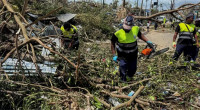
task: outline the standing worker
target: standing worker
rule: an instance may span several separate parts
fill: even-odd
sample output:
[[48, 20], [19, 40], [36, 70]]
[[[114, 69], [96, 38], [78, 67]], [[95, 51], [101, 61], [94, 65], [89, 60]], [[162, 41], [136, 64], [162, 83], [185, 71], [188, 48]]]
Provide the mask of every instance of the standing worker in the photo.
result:
[[78, 50], [79, 46], [78, 34], [77, 29], [75, 26], [67, 22], [65, 22], [64, 25], [61, 26], [61, 30], [63, 35], [62, 40], [62, 45], [66, 48], [70, 49], [74, 49]]
[[[127, 16], [123, 24], [123, 28], [114, 33], [111, 40], [111, 50], [113, 55], [113, 59], [115, 62], [119, 61], [119, 66], [120, 76], [122, 81], [126, 81], [126, 75], [129, 75], [127, 76], [132, 77], [135, 73], [137, 69], [137, 58], [138, 54], [137, 37], [138, 37], [147, 43], [153, 50], [154, 52], [154, 47], [151, 41], [148, 40], [140, 31], [140, 30], [138, 26], [133, 26], [134, 22], [134, 18], [131, 16]], [[116, 49], [117, 51], [117, 56], [116, 53]]]
[[[179, 57], [182, 53], [183, 51], [186, 62], [187, 61], [192, 61], [192, 51], [193, 53], [192, 48], [193, 44], [197, 43], [195, 42], [194, 41], [194, 37], [196, 33], [195, 26], [193, 23], [194, 14], [193, 13], [189, 13], [186, 17], [186, 22], [184, 23], [180, 23], [177, 27], [175, 31], [175, 33], [173, 39], [173, 45], [174, 49], [176, 47], [175, 54], [174, 52], [173, 60], [176, 60], [177, 61]], [[176, 41], [175, 43], [178, 33], [179, 35], [179, 39], [178, 37], [177, 45], [176, 45]], [[172, 63], [174, 62], [170, 62], [170, 64]]]
[[158, 24], [156, 21], [154, 25], [155, 30], [157, 30]]
[[165, 16], [163, 19], [163, 28], [165, 28], [166, 18]]
[[197, 31], [196, 35], [195, 38], [196, 36], [197, 45], [194, 45], [194, 50], [193, 54], [194, 54], [192, 57], [193, 60], [196, 61], [196, 59], [198, 56], [199, 49], [200, 39], [200, 18], [198, 18], [195, 20], [195, 24]]
[[148, 21], [147, 24], [147, 32], [149, 32], [150, 25], [150, 21]]
[[174, 20], [172, 18], [171, 25], [171, 29], [174, 30]]

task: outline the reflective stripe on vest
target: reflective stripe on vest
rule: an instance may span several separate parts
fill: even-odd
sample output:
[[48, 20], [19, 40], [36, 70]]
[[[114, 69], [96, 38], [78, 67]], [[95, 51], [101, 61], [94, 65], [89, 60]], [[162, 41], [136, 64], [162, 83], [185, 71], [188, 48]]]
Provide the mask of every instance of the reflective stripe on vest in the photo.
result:
[[[181, 23], [179, 24], [180, 28], [179, 38], [184, 39], [192, 39], [193, 35], [194, 37], [193, 33], [195, 29], [195, 25], [193, 24], [189, 24]], [[186, 25], [187, 25], [187, 26], [186, 27]], [[187, 29], [187, 27], [188, 27], [188, 28]], [[189, 30], [188, 31], [188, 29], [189, 29]], [[192, 37], [191, 38], [191, 36], [192, 36]]]
[[180, 33], [179, 34], [179, 38], [186, 39], [191, 39], [193, 38], [189, 36], [194, 35], [189, 32], [182, 32]]
[[122, 29], [121, 29], [115, 33], [115, 35], [118, 39], [118, 43], [116, 45], [117, 50], [120, 52], [130, 53], [136, 51], [138, 47], [137, 46], [137, 41], [136, 43], [139, 30], [139, 27], [137, 26], [133, 26], [131, 30], [127, 33]]
[[134, 43], [126, 44], [117, 43], [116, 48], [119, 52], [130, 53], [134, 52], [138, 49], [137, 42], [132, 42]]
[[69, 29], [71, 30], [67, 31], [64, 29], [64, 26], [61, 27], [61, 30], [64, 36], [65, 37], [72, 38], [72, 35], [77, 32], [77, 28], [73, 25], [71, 26], [74, 27]]

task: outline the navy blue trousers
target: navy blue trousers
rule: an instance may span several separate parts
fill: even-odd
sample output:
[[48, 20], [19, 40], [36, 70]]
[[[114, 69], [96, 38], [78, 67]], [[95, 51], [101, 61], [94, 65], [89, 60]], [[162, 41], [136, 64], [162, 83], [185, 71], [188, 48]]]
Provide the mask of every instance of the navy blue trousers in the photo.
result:
[[120, 61], [119, 67], [120, 75], [122, 81], [126, 81], [126, 77], [128, 74], [129, 77], [133, 77], [133, 76], [135, 73], [137, 69], [137, 57], [133, 58], [135, 59], [127, 60], [122, 59], [118, 60]]
[[192, 51], [193, 55], [192, 56], [192, 60], [196, 61], [196, 59], [198, 56], [199, 48], [198, 48], [195, 46], [193, 46], [193, 53]]
[[179, 56], [183, 53], [186, 61], [190, 61], [192, 59], [193, 53], [193, 46], [189, 46], [182, 44], [178, 44], [177, 46], [176, 44], [176, 48], [173, 58], [174, 60], [178, 60]]

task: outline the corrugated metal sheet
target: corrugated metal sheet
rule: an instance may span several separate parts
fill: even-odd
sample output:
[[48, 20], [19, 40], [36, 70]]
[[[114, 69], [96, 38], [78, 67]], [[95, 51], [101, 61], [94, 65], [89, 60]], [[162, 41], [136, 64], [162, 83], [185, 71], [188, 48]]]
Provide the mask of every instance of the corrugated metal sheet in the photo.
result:
[[57, 16], [58, 20], [63, 21], [61, 22], [66, 22], [75, 17], [77, 15], [75, 14], [68, 13], [66, 14], [61, 14]]

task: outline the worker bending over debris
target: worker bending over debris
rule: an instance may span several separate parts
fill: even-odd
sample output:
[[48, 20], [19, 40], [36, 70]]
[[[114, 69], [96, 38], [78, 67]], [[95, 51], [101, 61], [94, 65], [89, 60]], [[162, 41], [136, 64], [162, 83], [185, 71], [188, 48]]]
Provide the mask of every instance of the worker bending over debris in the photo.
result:
[[73, 49], [74, 49], [78, 50], [79, 46], [78, 34], [77, 29], [75, 26], [67, 22], [65, 22], [64, 25], [61, 26], [61, 30], [63, 35], [62, 40], [62, 46], [64, 46], [64, 48]]

